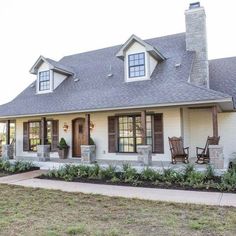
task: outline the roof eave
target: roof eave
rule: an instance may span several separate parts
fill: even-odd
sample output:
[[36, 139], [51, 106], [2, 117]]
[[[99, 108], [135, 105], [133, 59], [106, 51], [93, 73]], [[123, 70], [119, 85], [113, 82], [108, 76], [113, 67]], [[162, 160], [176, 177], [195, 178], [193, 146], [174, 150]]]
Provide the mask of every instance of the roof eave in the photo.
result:
[[[235, 111], [235, 109], [233, 105], [233, 101], [231, 97], [227, 98], [217, 99], [210, 100], [196, 101], [183, 102], [167, 103], [160, 104], [142, 105], [141, 105], [122, 107], [116, 107], [104, 108], [90, 109], [78, 110], [55, 112], [49, 112], [34, 114], [15, 115], [7, 116], [0, 116], [0, 119], [13, 118], [30, 117], [46, 115], [62, 115], [78, 113], [95, 112], [99, 112], [108, 111], [133, 109], [150, 108], [158, 108], [169, 107], [186, 106], [190, 106], [197, 105], [201, 106], [208, 105], [206, 106], [212, 105], [219, 104], [222, 109], [222, 111]], [[224, 107], [226, 108], [228, 109], [224, 109]]]

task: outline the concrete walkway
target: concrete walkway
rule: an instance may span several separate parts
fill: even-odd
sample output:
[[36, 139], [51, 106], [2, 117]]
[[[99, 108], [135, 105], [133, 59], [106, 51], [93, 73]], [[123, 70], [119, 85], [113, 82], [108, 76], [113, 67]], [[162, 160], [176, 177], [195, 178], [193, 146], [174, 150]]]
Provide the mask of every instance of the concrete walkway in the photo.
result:
[[149, 200], [174, 202], [183, 203], [203, 204], [207, 205], [230, 206], [236, 207], [236, 194], [225, 193], [211, 192], [204, 192], [190, 191], [178, 190], [156, 189], [152, 188], [132, 187], [122, 186], [106, 185], [96, 184], [82, 183], [59, 181], [40, 179], [36, 179], [33, 177], [39, 176], [46, 171], [40, 170], [10, 176], [2, 177], [0, 179], [0, 183], [28, 187], [50, 189], [59, 190], [69, 192], [79, 192], [87, 194], [99, 194], [108, 196], [112, 196], [130, 198], [135, 198]]

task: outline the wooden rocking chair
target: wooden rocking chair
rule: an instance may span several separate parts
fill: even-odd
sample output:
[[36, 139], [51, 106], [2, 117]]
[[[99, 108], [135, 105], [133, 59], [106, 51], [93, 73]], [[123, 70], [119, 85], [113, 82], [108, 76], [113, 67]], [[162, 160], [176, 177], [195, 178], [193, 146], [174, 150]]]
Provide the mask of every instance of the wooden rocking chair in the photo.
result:
[[178, 159], [180, 161], [185, 163], [189, 163], [188, 156], [189, 158], [189, 147], [184, 148], [183, 144], [183, 140], [182, 137], [174, 137], [170, 138], [169, 136], [169, 142], [171, 154], [172, 160], [172, 164], [176, 164]]
[[220, 137], [210, 137], [208, 136], [205, 147], [204, 148], [196, 147], [196, 151], [197, 159], [196, 163], [201, 164], [205, 164], [209, 163], [210, 159], [209, 154], [209, 145], [218, 145], [219, 143]]

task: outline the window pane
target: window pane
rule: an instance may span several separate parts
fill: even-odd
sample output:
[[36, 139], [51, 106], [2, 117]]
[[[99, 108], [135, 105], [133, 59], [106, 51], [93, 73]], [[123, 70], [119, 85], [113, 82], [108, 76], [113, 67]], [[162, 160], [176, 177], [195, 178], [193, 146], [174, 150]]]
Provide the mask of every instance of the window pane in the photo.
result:
[[128, 60], [129, 60], [128, 65], [129, 63], [129, 76], [130, 78], [135, 77], [145, 76], [145, 57], [144, 53], [136, 53], [138, 54], [129, 55]]
[[50, 88], [50, 71], [41, 71], [43, 72], [39, 72], [39, 89], [40, 91], [49, 90]]

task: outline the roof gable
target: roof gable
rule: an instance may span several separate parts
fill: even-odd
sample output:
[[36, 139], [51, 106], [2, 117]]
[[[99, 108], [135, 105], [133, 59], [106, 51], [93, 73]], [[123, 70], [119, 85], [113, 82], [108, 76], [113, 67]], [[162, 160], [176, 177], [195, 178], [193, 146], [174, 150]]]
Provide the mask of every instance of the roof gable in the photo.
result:
[[38, 72], [38, 70], [43, 63], [46, 63], [49, 67], [49, 69], [53, 70], [59, 73], [70, 75], [73, 75], [74, 77], [75, 73], [74, 74], [73, 69], [60, 63], [53, 60], [49, 58], [46, 58], [41, 55], [34, 64], [30, 70], [30, 73], [33, 74], [37, 74]]
[[122, 46], [116, 54], [117, 57], [123, 60], [125, 55], [126, 50], [135, 42], [137, 42], [146, 48], [146, 51], [152, 55], [157, 61], [161, 61], [165, 60], [165, 58], [156, 48], [149, 44], [144, 41], [140, 38], [135, 35], [132, 35]]

